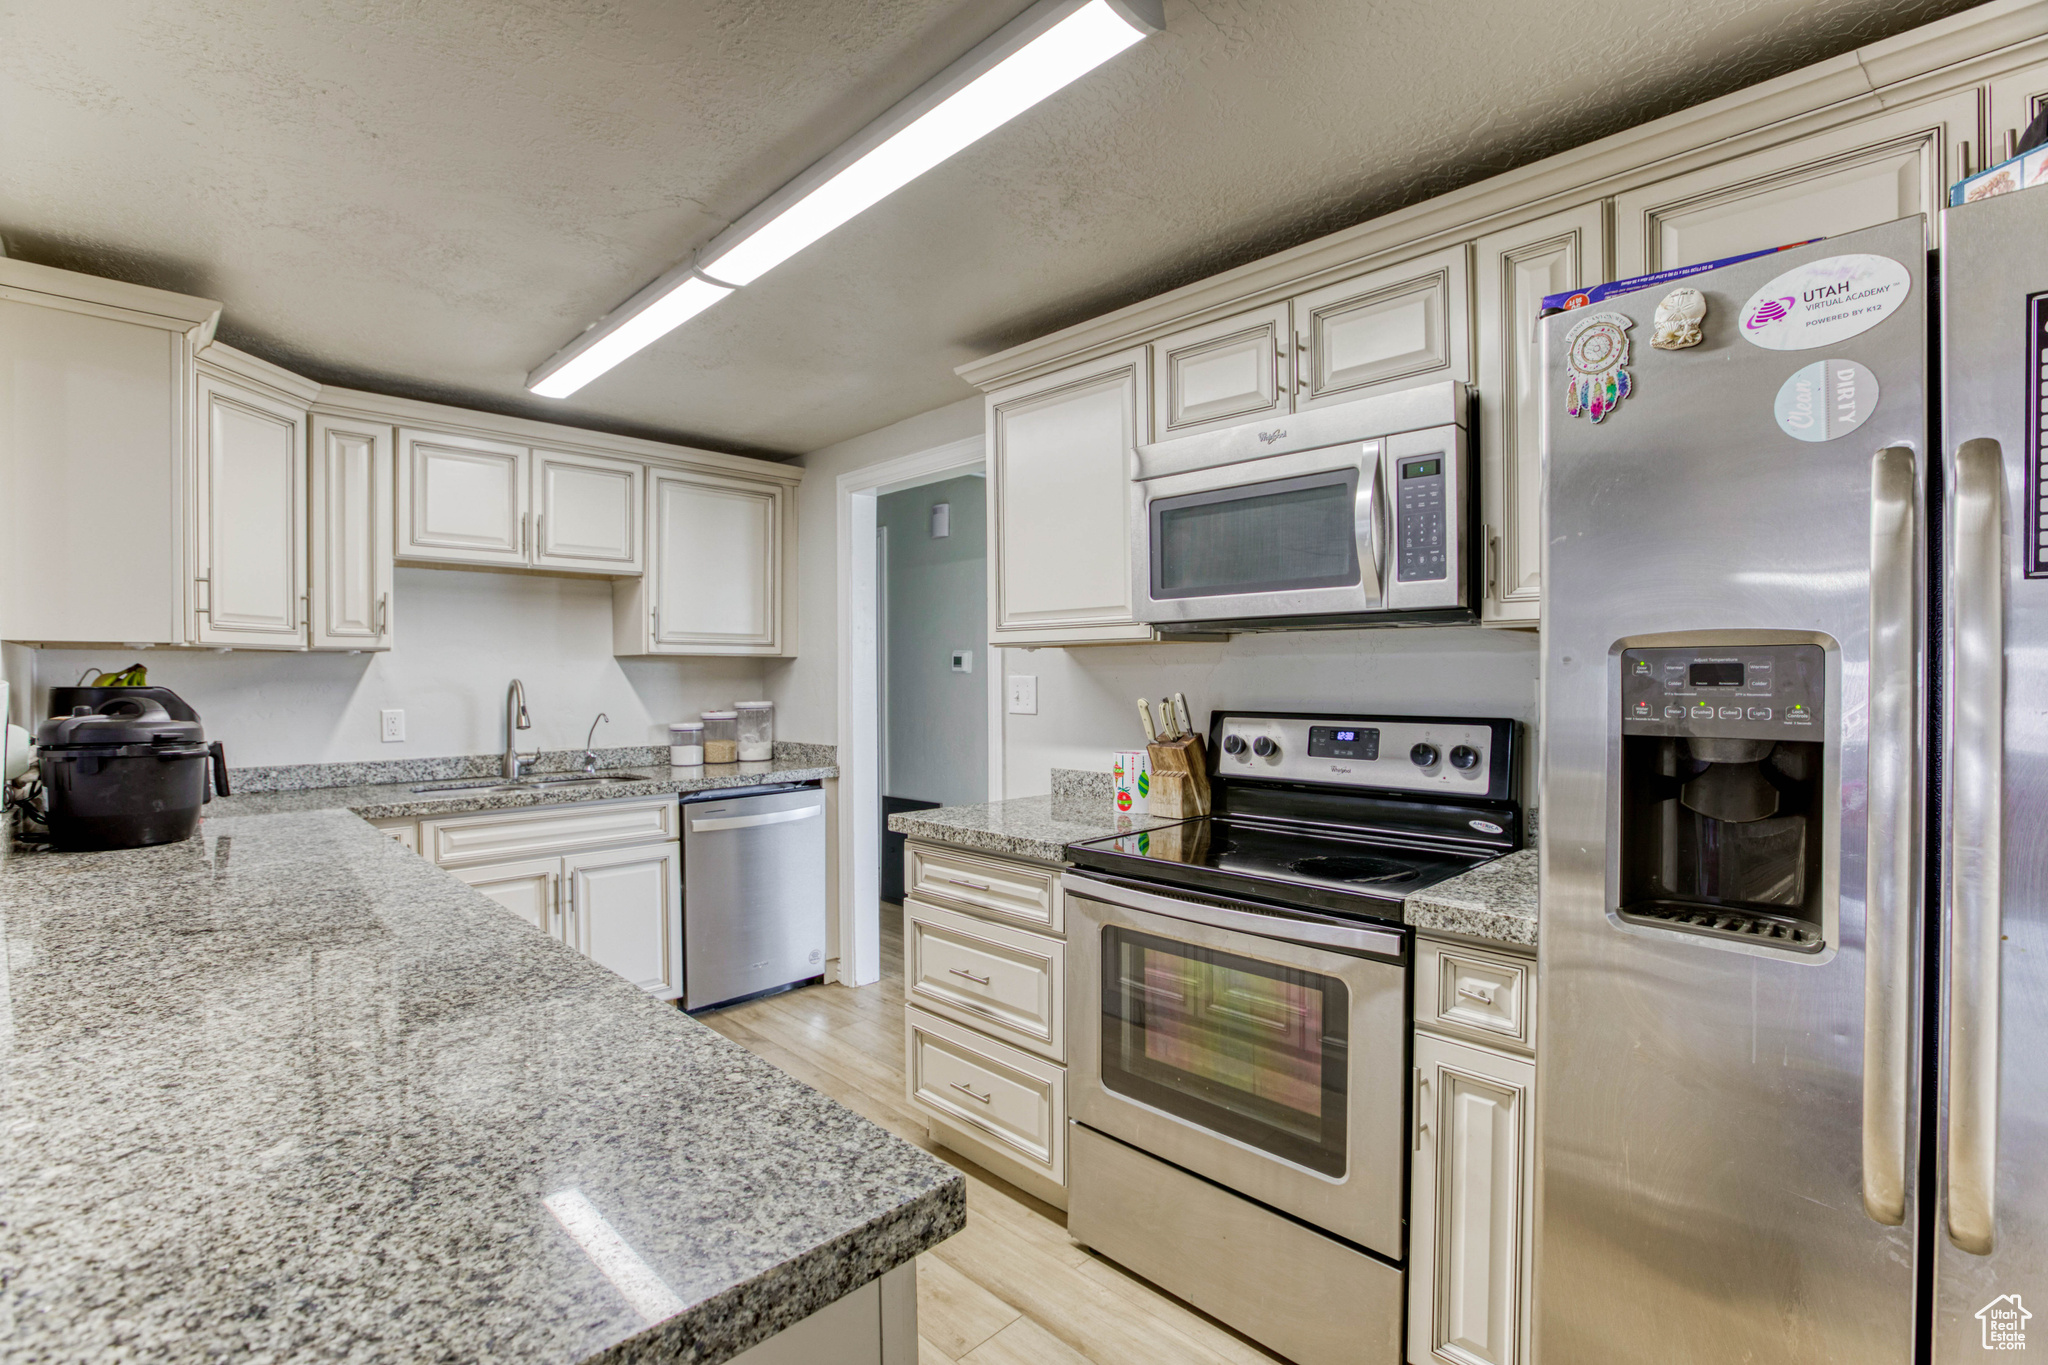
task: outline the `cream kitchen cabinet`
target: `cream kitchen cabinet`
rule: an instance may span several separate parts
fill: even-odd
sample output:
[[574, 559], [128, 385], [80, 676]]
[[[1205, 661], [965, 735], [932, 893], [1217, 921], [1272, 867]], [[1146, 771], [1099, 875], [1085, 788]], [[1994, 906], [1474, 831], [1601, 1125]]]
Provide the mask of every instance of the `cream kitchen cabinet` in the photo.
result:
[[197, 351], [210, 340], [219, 303], [0, 257], [0, 637], [24, 642], [185, 644], [193, 641], [194, 529], [189, 512]]
[[1970, 169], [1974, 171], [2006, 159], [2014, 154], [2019, 136], [2048, 102], [2048, 63], [2040, 63], [1996, 77], [1988, 85], [1986, 102], [1988, 147], [1973, 148]]
[[[1833, 236], [1917, 214], [1927, 218], [1931, 243], [1933, 216], [1946, 201], [1947, 186], [1961, 176], [1962, 144], [1977, 137], [1979, 93], [1973, 89], [1898, 108], [1615, 195], [1615, 276], [1624, 278], [1818, 237]], [[1646, 324], [1659, 296], [1633, 301], [1639, 324]]]
[[404, 559], [443, 563], [511, 567], [526, 567], [531, 554], [530, 453], [528, 447], [467, 435], [401, 428], [397, 432], [397, 557]]
[[1293, 406], [1297, 411], [1355, 399], [1373, 393], [1447, 379], [1471, 382], [1472, 366], [1468, 294], [1469, 262], [1467, 247], [1462, 244], [1297, 295], [1291, 302], [1295, 346]]
[[1288, 412], [1292, 407], [1292, 330], [1288, 304], [1284, 301], [1261, 309], [1191, 328], [1151, 343], [1152, 439], [1163, 440]]
[[643, 567], [642, 494], [645, 466], [637, 463], [590, 455], [535, 449], [532, 453], [532, 501], [536, 515], [533, 562], [534, 566], [604, 574], [639, 574]]
[[1607, 243], [1603, 207], [1597, 201], [1480, 237], [1475, 245], [1482, 536], [1485, 561], [1482, 620], [1489, 624], [1535, 626], [1540, 620], [1543, 486], [1542, 446], [1546, 395], [1538, 317], [1544, 295], [1606, 280]]
[[1416, 961], [1407, 1357], [1411, 1365], [1512, 1365], [1529, 1359], [1534, 1197], [1535, 959], [1418, 935]]
[[785, 653], [785, 590], [790, 508], [788, 485], [659, 467], [650, 470], [647, 500], [648, 568], [642, 578], [614, 585], [614, 650], [619, 655], [779, 655]]
[[1152, 640], [1155, 633], [1134, 617], [1129, 513], [1134, 446], [1147, 441], [1147, 348], [1138, 347], [997, 391], [986, 398], [991, 636], [993, 645], [1085, 644]]
[[197, 448], [190, 481], [196, 513], [194, 614], [197, 643], [228, 647], [304, 649], [308, 641], [306, 433], [309, 407], [318, 386], [253, 357], [216, 344], [199, 353], [196, 382]]
[[383, 424], [314, 412], [310, 424], [310, 647], [315, 650], [373, 651], [390, 649], [393, 642], [393, 427]]

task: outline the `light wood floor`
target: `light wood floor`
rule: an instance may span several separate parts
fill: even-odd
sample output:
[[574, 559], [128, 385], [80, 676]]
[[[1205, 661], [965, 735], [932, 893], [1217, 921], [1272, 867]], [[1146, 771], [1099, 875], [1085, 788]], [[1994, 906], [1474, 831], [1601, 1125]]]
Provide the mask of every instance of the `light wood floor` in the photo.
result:
[[821, 986], [758, 1000], [699, 1018], [790, 1074], [963, 1171], [969, 1185], [966, 1228], [918, 1260], [920, 1365], [1267, 1365], [1279, 1359], [1067, 1238], [1064, 1215], [968, 1160], [934, 1145], [904, 1095], [901, 907], [884, 904], [882, 920], [883, 981], [870, 987]]

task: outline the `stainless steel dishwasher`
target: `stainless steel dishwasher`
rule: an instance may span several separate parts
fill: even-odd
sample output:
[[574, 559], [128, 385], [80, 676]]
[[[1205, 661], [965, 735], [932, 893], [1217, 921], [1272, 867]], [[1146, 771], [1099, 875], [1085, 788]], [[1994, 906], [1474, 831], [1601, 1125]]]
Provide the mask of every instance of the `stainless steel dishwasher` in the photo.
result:
[[826, 828], [824, 792], [814, 786], [778, 786], [695, 793], [682, 797], [684, 885], [684, 1008], [692, 1012], [822, 977], [826, 945]]

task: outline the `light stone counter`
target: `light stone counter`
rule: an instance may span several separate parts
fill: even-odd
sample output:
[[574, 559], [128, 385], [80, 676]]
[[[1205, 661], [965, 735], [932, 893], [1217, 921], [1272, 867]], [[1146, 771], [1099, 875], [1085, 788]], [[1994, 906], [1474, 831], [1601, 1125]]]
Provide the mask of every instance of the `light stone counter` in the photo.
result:
[[[518, 920], [343, 810], [209, 818], [198, 837], [172, 846], [92, 854], [18, 853], [0, 860], [0, 1071], [9, 1119], [0, 1130], [0, 1315], [11, 1360], [723, 1361], [917, 1255], [964, 1225], [964, 1183], [957, 1173]], [[587, 1249], [607, 1232], [647, 1269], [632, 1302]]]
[[1423, 931], [1433, 930], [1535, 950], [1538, 942], [1538, 855], [1535, 848], [1525, 848], [1404, 898], [1405, 921]]

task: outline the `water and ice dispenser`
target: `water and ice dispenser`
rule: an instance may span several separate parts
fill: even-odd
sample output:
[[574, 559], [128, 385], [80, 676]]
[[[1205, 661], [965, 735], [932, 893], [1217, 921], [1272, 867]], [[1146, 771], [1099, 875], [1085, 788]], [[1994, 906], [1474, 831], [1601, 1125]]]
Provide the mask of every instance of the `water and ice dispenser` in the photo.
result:
[[1823, 788], [1833, 718], [1824, 715], [1825, 652], [1817, 645], [1629, 648], [1620, 654], [1619, 913], [1621, 920], [1795, 952], [1818, 952], [1825, 944], [1821, 861], [1831, 808]]

